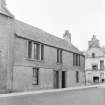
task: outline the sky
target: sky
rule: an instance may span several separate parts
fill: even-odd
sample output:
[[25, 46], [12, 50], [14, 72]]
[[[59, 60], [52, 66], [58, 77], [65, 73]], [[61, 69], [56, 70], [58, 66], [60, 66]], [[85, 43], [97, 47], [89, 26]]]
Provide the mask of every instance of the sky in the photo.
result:
[[31, 25], [39, 28], [58, 37], [62, 38], [63, 34], [64, 34], [65, 30], [69, 30], [69, 31], [71, 34], [71, 39], [73, 44], [81, 50], [87, 50], [88, 46], [88, 42], [92, 37], [93, 34], [96, 35], [99, 40], [100, 40], [101, 46], [105, 45], [105, 0], [6, 0], [6, 3], [9, 10], [14, 14], [15, 18]]

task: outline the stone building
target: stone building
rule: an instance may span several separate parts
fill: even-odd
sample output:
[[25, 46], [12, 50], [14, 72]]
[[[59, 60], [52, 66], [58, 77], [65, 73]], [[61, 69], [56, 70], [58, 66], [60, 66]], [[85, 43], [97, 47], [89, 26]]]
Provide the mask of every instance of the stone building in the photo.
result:
[[10, 13], [6, 7], [5, 0], [0, 0], [1, 5], [0, 10], [0, 62], [0, 89], [11, 90], [23, 91], [28, 90], [46, 89], [63, 88], [82, 85], [83, 85], [84, 81], [84, 73], [85, 67], [84, 63], [85, 61], [84, 56], [71, 42], [71, 35], [68, 30], [63, 34], [63, 39], [56, 37], [38, 28], [29, 25], [20, 21], [16, 20], [12, 14]]
[[89, 45], [88, 49], [85, 54], [86, 56], [85, 66], [86, 72], [86, 80], [87, 84], [102, 83], [105, 81], [105, 49], [104, 47], [100, 47], [100, 43], [98, 39], [97, 39], [95, 35], [94, 34], [91, 40], [91, 41], [88, 42], [88, 47]]

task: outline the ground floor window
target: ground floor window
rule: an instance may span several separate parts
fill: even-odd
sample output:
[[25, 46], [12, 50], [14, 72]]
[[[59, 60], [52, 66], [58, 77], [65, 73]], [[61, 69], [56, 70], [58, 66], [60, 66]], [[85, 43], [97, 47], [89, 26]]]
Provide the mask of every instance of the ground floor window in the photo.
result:
[[33, 85], [39, 85], [39, 68], [33, 68], [33, 71], [32, 82]]

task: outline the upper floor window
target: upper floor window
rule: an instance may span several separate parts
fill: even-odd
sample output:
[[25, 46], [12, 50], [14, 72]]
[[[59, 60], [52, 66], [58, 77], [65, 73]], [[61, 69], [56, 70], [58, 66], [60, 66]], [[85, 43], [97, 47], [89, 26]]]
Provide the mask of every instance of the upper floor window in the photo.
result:
[[73, 66], [80, 66], [80, 55], [79, 54], [73, 53]]
[[57, 63], [62, 63], [62, 49], [57, 49]]
[[44, 60], [44, 45], [37, 43], [36, 43], [32, 41], [28, 41], [28, 58], [40, 60]]
[[44, 60], [44, 45], [41, 45], [41, 60]]
[[81, 65], [81, 56], [79, 54], [78, 58], [79, 56], [78, 60], [79, 64], [80, 67]]
[[104, 70], [104, 60], [100, 60], [100, 69], [103, 70]]
[[77, 65], [76, 64], [76, 55], [77, 54], [73, 53], [73, 66]]
[[92, 65], [92, 70], [98, 70], [98, 65]]
[[95, 58], [95, 53], [92, 53], [92, 58]]
[[32, 41], [28, 41], [28, 58], [32, 58]]

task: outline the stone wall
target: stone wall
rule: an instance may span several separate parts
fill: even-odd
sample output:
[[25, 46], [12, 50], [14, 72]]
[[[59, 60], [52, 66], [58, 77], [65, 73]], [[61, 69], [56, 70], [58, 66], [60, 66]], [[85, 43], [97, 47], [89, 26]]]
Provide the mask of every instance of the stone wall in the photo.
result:
[[8, 86], [8, 88], [10, 87], [11, 89], [11, 72], [13, 65], [12, 67], [13, 61], [13, 45], [12, 47], [13, 43], [13, 38], [14, 28], [13, 19], [10, 18], [4, 15], [0, 14], [0, 40], [1, 38], [0, 43], [0, 53], [1, 51], [0, 55], [1, 53], [0, 57], [1, 55], [0, 59], [1, 58], [0, 62], [1, 62], [0, 66], [1, 64], [0, 69], [0, 89], [6, 89]]
[[[27, 57], [28, 49], [27, 47], [28, 39], [22, 38], [16, 36], [15, 38], [14, 51], [14, 74], [14, 89], [22, 89], [22, 88], [23, 85], [23, 90], [26, 89], [38, 89], [36, 88], [43, 89], [49, 89], [54, 88], [54, 70], [59, 71], [59, 88], [61, 88], [62, 77], [62, 71], [66, 71], [66, 87], [82, 85], [83, 83], [83, 79], [84, 79], [83, 75], [84, 69], [84, 58], [85, 57], [81, 56], [81, 66], [79, 67], [73, 67], [73, 54], [74, 53], [63, 50], [63, 54], [62, 52], [63, 58], [63, 63], [62, 65], [58, 65], [57, 62], [57, 48], [52, 47], [48, 45], [44, 45], [44, 60], [42, 61], [37, 61], [33, 59], [30, 59]], [[32, 86], [32, 73], [33, 67], [38, 67], [40, 72], [39, 75], [40, 79], [38, 80], [40, 81], [39, 86]], [[79, 83], [76, 83], [76, 71], [79, 71]], [[19, 85], [20, 81], [22, 78], [23, 82], [22, 80], [22, 86], [20, 85], [19, 87], [17, 86], [15, 86], [15, 82]], [[26, 80], [28, 81], [26, 82], [24, 82], [24, 77], [28, 79], [25, 79]], [[21, 79], [20, 80], [19, 81], [18, 75]], [[26, 86], [27, 85], [29, 86]]]

